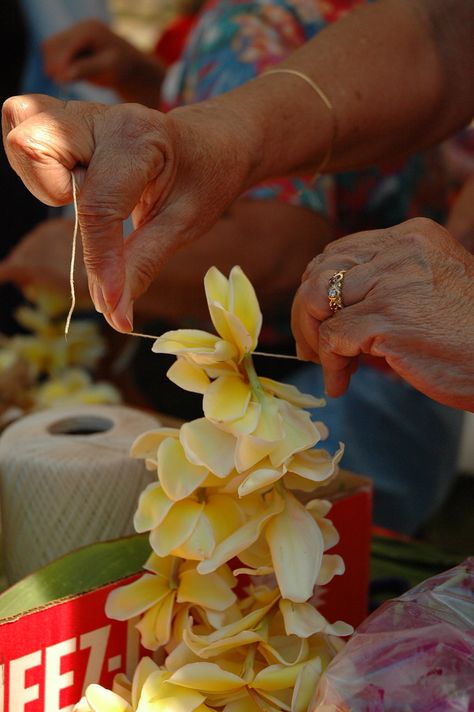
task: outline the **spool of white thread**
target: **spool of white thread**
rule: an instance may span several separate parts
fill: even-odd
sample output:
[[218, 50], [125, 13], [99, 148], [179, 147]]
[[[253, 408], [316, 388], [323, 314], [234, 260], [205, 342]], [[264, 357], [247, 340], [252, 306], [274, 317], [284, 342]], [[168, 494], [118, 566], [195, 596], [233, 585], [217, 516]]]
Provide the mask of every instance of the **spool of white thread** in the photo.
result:
[[133, 517], [140, 493], [157, 476], [145, 469], [144, 461], [129, 458], [130, 445], [140, 433], [159, 427], [157, 418], [125, 406], [85, 405], [49, 410], [27, 416], [8, 427], [0, 438], [0, 496], [2, 516], [4, 564], [8, 583], [12, 583], [67, 552], [90, 543], [118, 538], [133, 532]]

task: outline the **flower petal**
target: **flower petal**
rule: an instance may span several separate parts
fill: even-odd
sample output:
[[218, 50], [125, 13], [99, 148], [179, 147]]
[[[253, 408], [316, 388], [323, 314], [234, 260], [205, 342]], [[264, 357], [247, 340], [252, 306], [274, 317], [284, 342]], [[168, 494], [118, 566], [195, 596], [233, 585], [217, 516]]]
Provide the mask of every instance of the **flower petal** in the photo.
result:
[[218, 305], [225, 310], [229, 310], [229, 280], [215, 267], [211, 267], [207, 272], [204, 278], [204, 285], [207, 302], [211, 319], [216, 330], [222, 338], [228, 341], [232, 341], [232, 334], [228, 328], [227, 323], [222, 313], [222, 309], [215, 313], [214, 305]]
[[322, 558], [322, 563], [317, 582], [318, 585], [325, 585], [330, 582], [335, 575], [342, 575], [345, 571], [345, 565], [341, 555], [332, 555], [324, 554]]
[[264, 691], [273, 691], [287, 689], [293, 687], [300, 671], [305, 663], [301, 663], [291, 666], [286, 666], [281, 664], [277, 664], [268, 666], [261, 671], [257, 673], [253, 681], [249, 683], [249, 687]]
[[322, 664], [320, 658], [316, 657], [306, 662], [301, 669], [295, 682], [291, 707], [292, 712], [307, 712], [312, 699], [322, 671]]
[[275, 443], [256, 438], [251, 435], [242, 435], [237, 438], [235, 446], [235, 468], [239, 473], [251, 469], [271, 452]]
[[250, 576], [268, 576], [273, 574], [273, 568], [270, 566], [260, 566], [262, 567], [254, 568], [240, 567], [234, 570], [233, 572], [236, 577], [242, 574]]
[[158, 452], [158, 472], [160, 483], [166, 495], [172, 500], [176, 502], [185, 498], [192, 494], [195, 490], [201, 486], [208, 474], [208, 469], [191, 463], [186, 457], [185, 451], [180, 441], [172, 438], [168, 438], [161, 443]]
[[153, 605], [164, 598], [169, 593], [169, 584], [160, 577], [151, 574], [145, 573], [137, 580], [127, 585], [114, 589], [109, 595], [106, 602], [105, 611], [108, 617], [118, 620], [126, 620], [142, 613]]
[[174, 505], [160, 525], [152, 530], [149, 539], [151, 545], [155, 553], [160, 557], [167, 556], [191, 536], [205, 505], [191, 500], [182, 500], [174, 504]]
[[262, 315], [256, 294], [252, 284], [239, 266], [232, 267], [229, 277], [229, 305], [230, 309], [243, 325], [250, 336], [251, 340], [250, 346], [247, 350], [252, 352], [256, 348], [262, 324]]
[[152, 573], [168, 582], [174, 576], [174, 572], [178, 564], [176, 557], [172, 556], [159, 557], [152, 551], [143, 566], [145, 570]]
[[208, 520], [213, 530], [216, 543], [219, 543], [231, 535], [245, 523], [245, 517], [241, 506], [235, 497], [230, 496], [226, 494], [215, 494], [209, 496], [204, 510], [205, 516]]
[[326, 405], [326, 401], [322, 398], [317, 398], [309, 394], [303, 393], [293, 385], [279, 382], [269, 378], [263, 377], [258, 377], [266, 392], [269, 393], [279, 398], [287, 401], [296, 407], [305, 408], [318, 408]]
[[170, 681], [174, 684], [208, 693], [232, 692], [240, 689], [245, 686], [244, 680], [238, 676], [221, 668], [214, 663], [203, 662], [201, 663], [192, 663], [185, 665], [171, 675]]
[[190, 329], [178, 329], [180, 330], [169, 331], [160, 336], [155, 342], [152, 348], [152, 352], [187, 356], [197, 363], [204, 364], [216, 361], [225, 361], [234, 359], [238, 356], [238, 352], [236, 348], [233, 344], [205, 331]]
[[169, 380], [184, 390], [201, 394], [205, 393], [211, 382], [205, 371], [196, 364], [183, 357], [178, 357], [169, 369], [166, 374]]
[[212, 556], [208, 559], [199, 563], [198, 570], [201, 574], [210, 573], [253, 544], [258, 538], [265, 525], [283, 509], [284, 503], [282, 499], [276, 492], [272, 492], [270, 497], [266, 499], [267, 505], [262, 507], [262, 511], [258, 513], [232, 534], [217, 545]]
[[342, 457], [344, 449], [340, 448], [332, 458], [326, 450], [312, 449], [297, 453], [290, 461], [288, 465], [288, 471], [299, 475], [313, 482], [324, 482], [337, 473], [337, 465]]
[[241, 417], [229, 422], [225, 422], [225, 426], [220, 425], [220, 427], [235, 436], [243, 435], [253, 433], [257, 426], [261, 415], [261, 408], [260, 404], [250, 400], [245, 414]]
[[226, 705], [223, 712], [262, 712], [262, 708], [258, 705], [246, 694], [245, 697], [230, 701]]
[[93, 712], [133, 712], [131, 705], [113, 692], [104, 688], [97, 684], [92, 684], [87, 687], [85, 695], [87, 701]]
[[272, 463], [276, 467], [280, 465], [297, 452], [313, 447], [320, 439], [319, 431], [311, 420], [310, 414], [289, 404], [284, 401], [280, 401], [279, 406], [280, 412], [283, 419], [284, 431], [284, 436], [277, 444], [270, 454], [270, 459]]
[[155, 622], [155, 635], [158, 643], [158, 647], [165, 646], [169, 641], [171, 634], [171, 627], [175, 606], [176, 592], [174, 589], [159, 605]]
[[192, 603], [219, 611], [223, 611], [234, 603], [237, 599], [235, 594], [221, 575], [217, 572], [205, 575], [200, 574], [194, 569], [190, 569], [181, 573], [177, 597], [178, 603], [187, 602]]
[[232, 471], [234, 464], [234, 454], [236, 439], [230, 434], [218, 428], [204, 418], [200, 418], [182, 425], [180, 432], [180, 440], [187, 458], [191, 463], [208, 468], [214, 474], [220, 477], [226, 477]]
[[139, 661], [134, 673], [132, 685], [132, 704], [135, 709], [137, 707], [141, 696], [143, 687], [146, 681], [153, 673], [160, 672], [158, 666], [150, 657], [146, 656]]
[[344, 636], [352, 634], [353, 630], [352, 626], [341, 621], [331, 624], [310, 604], [305, 602], [301, 603], [297, 603], [288, 600], [282, 599], [279, 605], [284, 619], [285, 629], [288, 635], [295, 635], [301, 638], [307, 638], [316, 633], [325, 633], [329, 635]]
[[157, 452], [160, 445], [163, 440], [169, 437], [179, 437], [179, 429], [175, 428], [161, 428], [154, 430], [145, 432], [137, 437], [133, 443], [130, 450], [130, 457], [141, 459], [152, 459], [156, 460]]
[[139, 533], [149, 531], [161, 523], [173, 505], [173, 501], [168, 498], [159, 482], [153, 482], [146, 487], [142, 492], [139, 498], [138, 507], [134, 516], [134, 528]]
[[254, 631], [245, 630], [232, 636], [220, 639], [206, 645], [201, 643], [198, 636], [192, 637], [191, 631], [185, 631], [184, 637], [184, 641], [193, 652], [203, 659], [213, 658], [224, 655], [228, 652], [247, 645], [253, 645], [262, 641], [262, 635]]
[[272, 484], [279, 480], [284, 474], [286, 470], [283, 466], [279, 468], [257, 466], [251, 470], [249, 474], [246, 478], [240, 485], [238, 489], [239, 496], [242, 497], [246, 495], [257, 491], [263, 488], [267, 488]]
[[310, 598], [320, 570], [324, 544], [321, 531], [311, 515], [299, 501], [290, 493], [286, 493], [284, 510], [272, 519], [268, 524], [265, 530], [265, 535], [271, 551], [273, 565], [278, 583], [282, 596], [296, 602], [305, 601]]
[[182, 542], [172, 550], [173, 554], [178, 557], [192, 561], [201, 561], [211, 556], [215, 548], [216, 544], [213, 529], [204, 513], [205, 507], [202, 512], [196, 523], [196, 525], [190, 535]]
[[[189, 639], [193, 641], [198, 642], [203, 646], [208, 646], [216, 642], [233, 638], [243, 633], [257, 628], [267, 614], [279, 599], [279, 592], [269, 592], [270, 597], [268, 603], [254, 610], [237, 620], [232, 622], [225, 626], [206, 635], [198, 635], [190, 631]], [[263, 639], [260, 634], [259, 639]]]
[[243, 381], [243, 379], [237, 376], [223, 376], [216, 379], [206, 390], [203, 400], [203, 409], [206, 418], [217, 423], [224, 423], [241, 418], [245, 415], [251, 396], [251, 391], [249, 385]]

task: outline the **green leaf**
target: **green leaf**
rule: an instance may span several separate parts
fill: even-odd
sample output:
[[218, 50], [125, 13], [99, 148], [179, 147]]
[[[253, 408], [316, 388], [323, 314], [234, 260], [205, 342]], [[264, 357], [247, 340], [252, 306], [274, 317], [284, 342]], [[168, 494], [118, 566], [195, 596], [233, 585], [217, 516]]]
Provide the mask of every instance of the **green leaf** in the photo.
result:
[[13, 617], [35, 609], [57, 600], [72, 597], [95, 589], [139, 572], [150, 554], [150, 548], [147, 534], [141, 534], [106, 542], [101, 542], [78, 549], [58, 559], [21, 580], [0, 594], [0, 619]]

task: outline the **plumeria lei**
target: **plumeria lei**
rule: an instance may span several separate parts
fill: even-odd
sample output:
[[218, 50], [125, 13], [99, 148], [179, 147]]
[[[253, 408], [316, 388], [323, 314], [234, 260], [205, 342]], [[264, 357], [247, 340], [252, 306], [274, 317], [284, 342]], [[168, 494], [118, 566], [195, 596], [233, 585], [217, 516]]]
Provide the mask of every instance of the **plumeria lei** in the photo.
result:
[[[210, 315], [217, 334], [185, 329], [167, 332], [154, 342], [153, 352], [177, 355], [167, 376], [185, 390], [202, 394], [204, 416], [177, 428], [163, 428], [142, 434], [132, 446], [131, 456], [144, 459], [148, 469], [156, 472], [157, 478], [141, 495], [134, 521], [137, 532], [148, 532], [152, 552], [139, 579], [110, 593], [106, 607], [108, 616], [122, 620], [141, 615], [138, 625], [144, 647], [165, 653], [160, 667], [149, 658], [141, 660], [131, 684], [121, 675], [116, 678], [113, 691], [92, 684], [76, 707], [76, 712], [203, 712], [210, 709], [226, 712], [306, 712], [320, 674], [334, 654], [339, 636], [348, 636], [353, 629], [341, 620], [330, 624], [310, 602], [316, 585], [323, 585], [345, 571], [341, 556], [325, 553], [338, 542], [338, 534], [327, 516], [331, 505], [326, 499], [310, 499], [308, 494], [336, 475], [343, 446], [332, 456], [318, 445], [327, 433], [322, 423], [313, 422], [304, 408], [320, 406], [324, 403], [286, 384], [257, 376], [252, 359], [263, 320], [253, 287], [240, 268], [234, 266], [228, 279], [214, 267], [205, 276], [205, 288]], [[305, 492], [304, 504], [296, 493]]]

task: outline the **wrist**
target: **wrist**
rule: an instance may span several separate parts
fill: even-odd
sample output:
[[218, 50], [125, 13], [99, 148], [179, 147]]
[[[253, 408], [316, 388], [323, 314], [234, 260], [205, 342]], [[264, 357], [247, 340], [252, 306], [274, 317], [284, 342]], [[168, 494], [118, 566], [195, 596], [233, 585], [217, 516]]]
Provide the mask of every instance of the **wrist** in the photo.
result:
[[245, 132], [248, 152], [251, 158], [246, 179], [246, 188], [272, 177], [325, 169], [329, 165], [336, 132], [336, 118], [330, 101], [320, 86], [315, 90], [315, 82], [307, 76], [301, 77], [301, 71], [279, 66], [277, 72], [271, 68], [275, 75], [263, 73], [245, 85], [221, 97], [229, 112], [233, 112], [240, 129]]
[[215, 181], [217, 194], [213, 196], [214, 200], [221, 205], [223, 211], [243, 192], [252, 184], [252, 179], [260, 161], [261, 147], [258, 131], [232, 101], [227, 101], [226, 94], [217, 98], [175, 109], [166, 115], [172, 123], [176, 134], [176, 143], [184, 164], [188, 164], [192, 170], [197, 166], [210, 182]]

